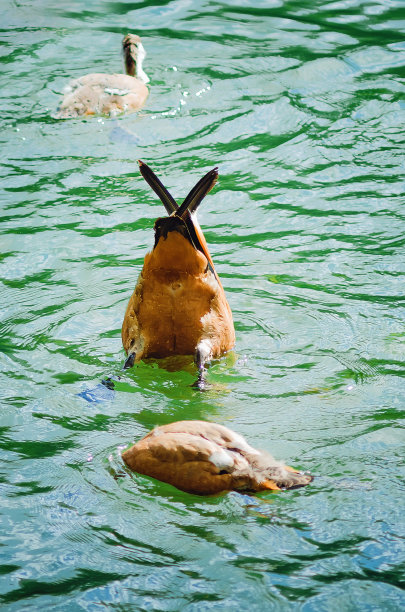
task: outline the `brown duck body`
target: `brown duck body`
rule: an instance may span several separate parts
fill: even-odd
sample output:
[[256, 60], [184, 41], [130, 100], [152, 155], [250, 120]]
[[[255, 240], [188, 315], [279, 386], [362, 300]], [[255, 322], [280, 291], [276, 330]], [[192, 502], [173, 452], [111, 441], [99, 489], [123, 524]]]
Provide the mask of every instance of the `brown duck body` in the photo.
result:
[[[122, 328], [122, 341], [127, 354], [133, 356], [132, 362], [149, 357], [162, 358], [174, 355], [195, 355], [197, 364], [201, 370], [205, 362], [212, 358], [218, 357], [234, 346], [235, 336], [231, 310], [216, 272], [203, 235], [196, 218], [185, 205], [184, 217], [176, 215], [181, 209], [177, 207], [171, 216], [157, 220], [155, 224], [155, 245], [152, 251], [145, 256], [144, 265], [133, 294], [128, 303]], [[157, 179], [146, 165], [141, 162], [141, 171], [153, 175], [151, 183], [155, 189]], [[200, 182], [208, 176], [207, 184], [212, 186], [217, 176], [216, 170], [208, 174]], [[206, 183], [201, 193], [206, 194], [207, 187]], [[147, 181], [152, 176], [146, 173]]]
[[123, 49], [127, 74], [92, 73], [71, 81], [65, 89], [64, 96], [55, 115], [56, 118], [72, 118], [87, 115], [113, 115], [125, 112], [134, 112], [138, 110], [144, 105], [149, 93], [146, 83], [149, 80], [142, 69], [142, 61], [146, 54], [144, 50], [139, 37], [135, 35], [127, 35], [123, 40]]
[[201, 495], [214, 494], [229, 490], [257, 491], [296, 488], [309, 484], [313, 478], [309, 475], [301, 473], [275, 460], [271, 455], [257, 450], [250, 446], [242, 436], [221, 425], [200, 421], [182, 421], [156, 428], [133, 446], [124, 452], [122, 456], [127, 465], [136, 472], [150, 476], [167, 483], [187, 492]]
[[116, 74], [94, 73], [79, 78], [71, 82], [65, 90], [65, 95], [58, 109], [57, 118], [72, 118], [85, 115], [112, 115], [127, 112], [135, 112], [143, 106], [148, 96], [149, 91], [144, 82], [134, 77], [124, 74]]
[[136, 359], [151, 357], [163, 358], [172, 355], [194, 355], [197, 347], [203, 340], [210, 344], [210, 357], [217, 357], [234, 346], [235, 338], [231, 311], [220, 283], [213, 272], [208, 267], [207, 258], [199, 251], [181, 234], [176, 231], [171, 231], [166, 238], [161, 237], [152, 252], [146, 255], [142, 271], [126, 311], [122, 328], [123, 345], [127, 353], [136, 352]]

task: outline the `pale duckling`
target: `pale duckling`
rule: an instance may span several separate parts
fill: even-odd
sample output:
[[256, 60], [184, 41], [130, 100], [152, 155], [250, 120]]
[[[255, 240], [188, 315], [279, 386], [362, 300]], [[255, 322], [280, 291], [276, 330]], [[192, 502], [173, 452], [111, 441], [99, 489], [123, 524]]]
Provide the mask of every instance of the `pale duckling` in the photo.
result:
[[307, 485], [312, 481], [313, 477], [298, 471], [275, 460], [270, 454], [252, 448], [242, 436], [219, 424], [195, 420], [176, 422], [168, 425], [156, 427], [137, 443], [123, 453], [122, 457], [128, 467], [137, 472], [170, 484], [181, 490], [198, 495], [209, 495], [231, 490], [256, 492], [267, 490], [293, 489]]
[[142, 63], [146, 54], [139, 35], [129, 34], [124, 37], [122, 42], [126, 74], [111, 74], [99, 73], [89, 74], [72, 81], [65, 89], [65, 94], [55, 115], [56, 118], [71, 118], [86, 115], [114, 115], [125, 112], [134, 112], [138, 110], [144, 105], [149, 92], [146, 84], [149, 80], [142, 68]]
[[131, 367], [135, 362], [147, 357], [162, 358], [174, 355], [194, 355], [200, 373], [199, 382], [203, 382], [204, 366], [206, 362], [223, 354], [234, 346], [235, 336], [232, 314], [221, 283], [218, 277], [203, 234], [196, 217], [196, 211], [203, 198], [213, 188], [218, 176], [217, 168], [210, 171], [195, 185], [180, 207], [148, 166], [140, 161], [140, 169], [143, 176], [164, 204], [169, 216], [157, 219], [154, 226], [155, 241], [153, 250], [145, 256], [144, 265], [126, 310], [122, 328], [122, 339], [124, 348], [128, 355], [124, 368]]

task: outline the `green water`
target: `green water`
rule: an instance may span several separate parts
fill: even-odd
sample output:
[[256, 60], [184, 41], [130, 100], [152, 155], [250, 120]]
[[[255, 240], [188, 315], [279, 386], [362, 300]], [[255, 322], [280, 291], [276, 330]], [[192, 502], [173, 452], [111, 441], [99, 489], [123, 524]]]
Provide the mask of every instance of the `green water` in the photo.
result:
[[[143, 2], [3, 0], [1, 24], [1, 168], [0, 279], [1, 513], [0, 602], [3, 611], [70, 610], [298, 610], [307, 611], [398, 610], [404, 607], [404, 544], [403, 423], [405, 395], [403, 132], [405, 123], [404, 82], [404, 4], [395, 0], [197, 2], [193, 0]], [[200, 221], [234, 314], [237, 337], [235, 352], [209, 369], [210, 390], [202, 394], [191, 387], [196, 372], [189, 360], [144, 363], [125, 373], [112, 394], [98, 386], [103, 377], [119, 375], [124, 356], [119, 337], [123, 314], [147, 250], [153, 245], [153, 221], [165, 211], [138, 172], [136, 159], [148, 161], [179, 201], [205, 171], [218, 164], [221, 180], [201, 206]], [[317, 476], [308, 488], [253, 498], [235, 493], [212, 498], [194, 497], [147, 478], [128, 474], [120, 458], [120, 449], [156, 425], [187, 418], [213, 419], [245, 435], [251, 443]], [[68, 80], [91, 71], [121, 71], [120, 40], [129, 30], [141, 34], [148, 55], [144, 67], [150, 78], [150, 96], [142, 113], [121, 118], [56, 121], [51, 117]], [[91, 390], [96, 401], [87, 401], [82, 393]]]

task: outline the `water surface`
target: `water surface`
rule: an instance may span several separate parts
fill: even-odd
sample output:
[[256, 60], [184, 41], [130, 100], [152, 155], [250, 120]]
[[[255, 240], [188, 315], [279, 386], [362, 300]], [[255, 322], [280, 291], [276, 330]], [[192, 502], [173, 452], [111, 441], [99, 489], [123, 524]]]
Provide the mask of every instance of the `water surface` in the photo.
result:
[[[72, 2], [4, 1], [1, 30], [1, 168], [2, 176], [0, 288], [1, 335], [0, 339], [2, 495], [1, 603], [4, 610], [265, 610], [398, 610], [404, 606], [403, 425], [405, 395], [403, 133], [405, 120], [403, 73], [405, 58], [403, 4], [395, 0], [272, 2], [244, 1]], [[218, 165], [221, 179], [202, 205], [199, 218], [234, 314], [237, 337], [235, 352], [210, 367], [211, 390], [202, 394], [190, 387], [196, 375], [191, 361], [143, 363], [123, 375], [114, 393], [98, 386], [104, 377], [119, 375], [124, 356], [119, 335], [123, 314], [147, 250], [153, 245], [153, 222], [164, 210], [137, 171], [139, 157], [151, 165], [179, 201], [204, 172]], [[157, 425], [185, 418], [215, 420], [247, 436], [250, 442], [292, 465], [311, 470], [317, 479], [306, 489], [251, 498], [235, 493], [212, 498], [191, 496], [147, 478], [128, 474], [120, 458], [120, 449]], [[129, 30], [141, 34], [148, 55], [144, 67], [150, 78], [150, 98], [141, 113], [124, 117], [61, 121], [52, 120], [63, 87], [70, 79], [91, 71], [121, 71], [120, 41]]]

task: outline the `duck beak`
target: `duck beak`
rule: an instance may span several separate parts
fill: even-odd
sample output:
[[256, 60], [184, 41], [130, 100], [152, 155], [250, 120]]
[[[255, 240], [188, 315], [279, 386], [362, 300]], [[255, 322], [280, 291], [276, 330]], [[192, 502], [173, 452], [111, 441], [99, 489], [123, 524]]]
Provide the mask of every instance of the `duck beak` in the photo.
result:
[[274, 481], [268, 479], [263, 481], [260, 484], [261, 487], [263, 487], [263, 490], [272, 490], [279, 491], [281, 490], [276, 484]]
[[213, 261], [209, 252], [207, 244], [196, 215], [197, 209], [204, 198], [214, 186], [218, 178], [218, 169], [215, 168], [209, 171], [193, 188], [179, 207], [175, 200], [147, 164], [138, 159], [140, 171], [143, 177], [163, 203], [170, 218], [171, 217], [178, 217], [183, 221], [187, 229], [190, 241], [195, 248], [204, 254], [208, 262], [209, 267], [213, 273], [217, 277]]

